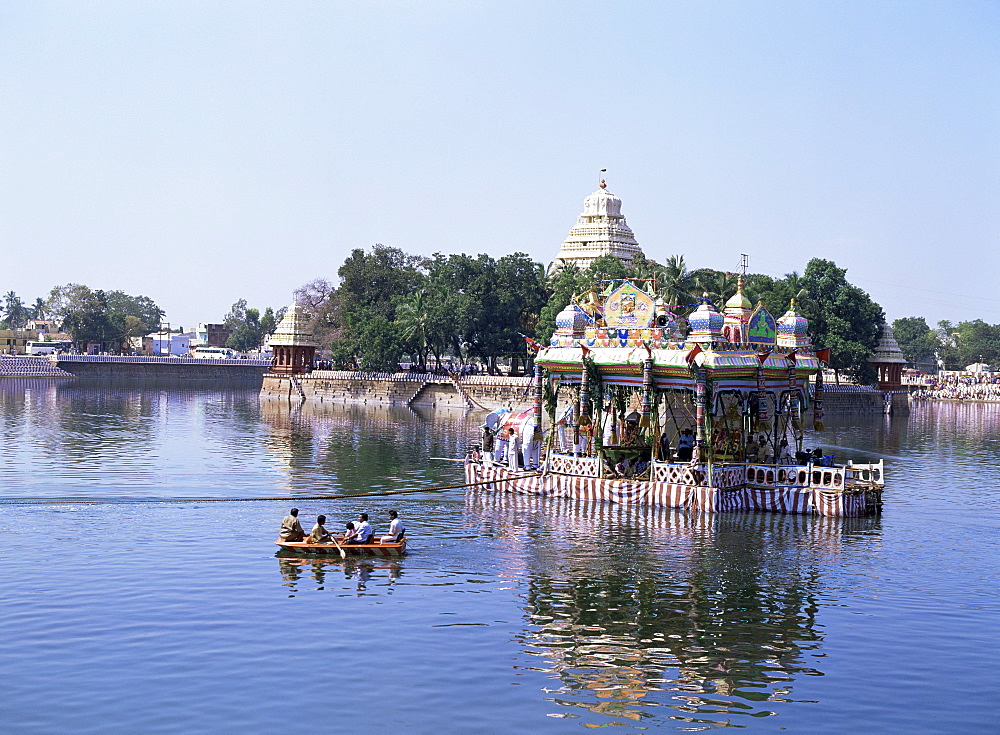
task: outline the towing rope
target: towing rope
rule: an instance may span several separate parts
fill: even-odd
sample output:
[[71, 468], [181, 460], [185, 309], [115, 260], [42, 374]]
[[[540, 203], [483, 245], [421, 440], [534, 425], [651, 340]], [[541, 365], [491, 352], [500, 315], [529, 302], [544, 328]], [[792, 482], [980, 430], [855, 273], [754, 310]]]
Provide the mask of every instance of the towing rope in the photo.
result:
[[374, 492], [357, 494], [341, 494], [306, 496], [260, 497], [246, 498], [195, 498], [108, 500], [86, 499], [41, 500], [29, 501], [0, 501], [0, 505], [14, 505], [23, 506], [46, 505], [87, 504], [128, 504], [181, 503], [236, 502], [280, 501], [285, 502], [311, 500], [347, 499], [440, 491], [484, 485], [499, 484], [517, 480], [541, 476], [540, 472], [502, 479], [416, 489]]

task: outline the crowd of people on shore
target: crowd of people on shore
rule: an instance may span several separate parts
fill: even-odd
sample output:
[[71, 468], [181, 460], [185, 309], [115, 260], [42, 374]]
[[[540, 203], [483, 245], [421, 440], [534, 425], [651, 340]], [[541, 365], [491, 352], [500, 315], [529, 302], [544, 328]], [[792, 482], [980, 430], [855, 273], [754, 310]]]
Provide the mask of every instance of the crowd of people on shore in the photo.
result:
[[938, 376], [935, 383], [923, 389], [913, 392], [910, 396], [915, 400], [948, 400], [1000, 402], [1000, 373], [990, 372], [945, 376]]
[[282, 520], [279, 535], [280, 540], [294, 542], [303, 541], [316, 544], [338, 543], [344, 545], [365, 545], [379, 543], [397, 543], [403, 538], [405, 530], [396, 510], [389, 510], [389, 531], [377, 539], [367, 513], [358, 514], [356, 521], [346, 522], [344, 535], [336, 537], [325, 527], [327, 517], [320, 514], [310, 533], [306, 535], [298, 518], [299, 508], [292, 508]]

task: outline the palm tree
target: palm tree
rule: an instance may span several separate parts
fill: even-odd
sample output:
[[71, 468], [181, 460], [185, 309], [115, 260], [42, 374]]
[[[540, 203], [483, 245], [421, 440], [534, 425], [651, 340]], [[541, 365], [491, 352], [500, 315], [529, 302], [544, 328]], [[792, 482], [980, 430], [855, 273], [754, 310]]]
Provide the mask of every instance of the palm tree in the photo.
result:
[[45, 302], [41, 297], [37, 297], [34, 305], [29, 310], [29, 315], [31, 319], [40, 320], [44, 320], [46, 307]]
[[732, 294], [736, 292], [737, 282], [735, 275], [719, 271], [706, 270], [698, 272], [696, 284], [701, 293], [707, 293], [709, 299], [717, 308], [721, 310], [725, 302]]
[[426, 289], [421, 289], [399, 305], [396, 315], [396, 320], [399, 325], [403, 339], [412, 344], [417, 352], [418, 366], [421, 372], [426, 372], [426, 358], [429, 342], [429, 325], [430, 317], [426, 300]]
[[28, 314], [21, 300], [14, 291], [10, 291], [5, 296], [5, 312], [6, 316], [5, 320], [9, 329], [14, 330], [20, 329], [28, 318]]
[[672, 255], [666, 261], [657, 275], [660, 282], [659, 286], [661, 297], [669, 307], [675, 307], [682, 303], [688, 303], [695, 285], [692, 273], [688, 270], [683, 255]]

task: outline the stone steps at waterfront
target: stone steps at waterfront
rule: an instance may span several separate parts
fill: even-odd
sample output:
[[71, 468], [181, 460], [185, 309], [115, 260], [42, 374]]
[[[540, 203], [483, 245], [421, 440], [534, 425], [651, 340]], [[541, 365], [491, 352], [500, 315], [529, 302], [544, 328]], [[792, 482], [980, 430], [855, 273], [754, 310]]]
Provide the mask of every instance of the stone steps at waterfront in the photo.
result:
[[59, 368], [47, 359], [40, 357], [16, 357], [0, 357], [0, 377], [16, 377], [35, 378], [39, 377], [66, 378], [74, 377], [72, 374]]

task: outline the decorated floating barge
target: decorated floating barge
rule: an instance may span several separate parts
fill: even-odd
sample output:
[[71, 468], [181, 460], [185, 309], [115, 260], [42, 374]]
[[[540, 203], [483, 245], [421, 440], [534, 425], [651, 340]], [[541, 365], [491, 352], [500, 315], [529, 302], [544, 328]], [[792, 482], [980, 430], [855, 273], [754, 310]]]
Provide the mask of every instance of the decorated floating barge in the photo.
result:
[[574, 299], [557, 317], [557, 328], [548, 347], [536, 344], [533, 407], [521, 412], [496, 412], [488, 417], [483, 440], [465, 459], [466, 480], [500, 491], [598, 501], [681, 508], [706, 512], [754, 511], [858, 517], [880, 512], [884, 464], [834, 463], [832, 456], [803, 452], [803, 423], [811, 410], [815, 430], [823, 430], [823, 365], [830, 351], [812, 349], [807, 320], [796, 311], [794, 299], [786, 313], [776, 320], [759, 302], [755, 309], [744, 294], [741, 276], [736, 293], [721, 312], [705, 297], [688, 317], [689, 333], [682, 337], [681, 321], [655, 293], [655, 282], [631, 280], [602, 283], [603, 289]]

